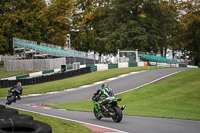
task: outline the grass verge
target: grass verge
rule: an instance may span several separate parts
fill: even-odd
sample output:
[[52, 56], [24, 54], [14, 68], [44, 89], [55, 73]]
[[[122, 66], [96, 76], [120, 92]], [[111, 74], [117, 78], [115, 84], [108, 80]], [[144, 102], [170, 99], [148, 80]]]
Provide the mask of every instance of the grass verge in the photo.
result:
[[[168, 118], [183, 119], [200, 120], [200, 69], [191, 69], [193, 70], [188, 70], [171, 76], [154, 83], [148, 85], [144, 87], [125, 93], [115, 96], [122, 98], [122, 105], [127, 105], [127, 107], [123, 113], [127, 115], [149, 116], [154, 117], [161, 117]], [[54, 103], [48, 105], [57, 108], [61, 108], [69, 110], [88, 111], [92, 111], [93, 108], [92, 101], [79, 101], [81, 102], [65, 103]]]
[[36, 120], [49, 124], [52, 128], [52, 133], [68, 133], [66, 132], [75, 133], [79, 133], [77, 132], [84, 133], [94, 133], [94, 132], [87, 128], [82, 125], [82, 124], [74, 122], [69, 121], [56, 118], [51, 117], [38, 114], [28, 112], [24, 111], [19, 111], [20, 114], [25, 114], [33, 116], [34, 120]]
[[[99, 81], [109, 78], [117, 76], [123, 74], [131, 72], [144, 70], [159, 69], [163, 68], [164, 67], [160, 67], [154, 66], [156, 67], [151, 66], [153, 67], [134, 67], [115, 69], [109, 69], [109, 70], [93, 72], [88, 74], [78, 76], [61, 80], [49, 82], [44, 83], [40, 84], [25, 86], [23, 86], [23, 95], [30, 94], [38, 94], [55, 91], [59, 91], [62, 90], [76, 87], [93, 83]], [[9, 88], [0, 88], [0, 97], [6, 97]], [[1, 76], [1, 72], [0, 74]]]
[[0, 79], [9, 77], [22, 75], [27, 74], [35, 71], [7, 71], [5, 67], [2, 65], [0, 65]]

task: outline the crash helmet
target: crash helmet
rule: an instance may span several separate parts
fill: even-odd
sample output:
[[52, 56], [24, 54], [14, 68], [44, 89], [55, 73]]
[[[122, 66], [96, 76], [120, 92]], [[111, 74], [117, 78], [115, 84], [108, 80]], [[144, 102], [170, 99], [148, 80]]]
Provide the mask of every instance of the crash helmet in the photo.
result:
[[18, 81], [17, 86], [20, 86], [21, 88], [22, 85], [20, 81], [19, 83]]
[[104, 94], [107, 96], [114, 96], [112, 89], [107, 85], [109, 84], [103, 84], [102, 87], [103, 90], [104, 88]]
[[103, 84], [102, 84], [101, 88], [104, 89], [108, 87], [108, 85], [109, 84], [105, 83]]

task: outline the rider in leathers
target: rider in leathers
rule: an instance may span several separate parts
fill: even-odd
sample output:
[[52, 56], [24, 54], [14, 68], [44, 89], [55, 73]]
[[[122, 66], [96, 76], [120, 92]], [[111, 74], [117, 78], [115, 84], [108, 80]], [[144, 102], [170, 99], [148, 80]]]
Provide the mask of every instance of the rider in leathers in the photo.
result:
[[[110, 87], [109, 88], [107, 83], [106, 83], [104, 83], [101, 87], [101, 89], [97, 90], [96, 94], [95, 92], [96, 102], [97, 100], [99, 104], [98, 108], [100, 112], [101, 108], [101, 107], [105, 109], [107, 112], [107, 110], [104, 105], [106, 105], [107, 104], [109, 100], [106, 100], [107, 96], [108, 97], [114, 96], [112, 89]], [[103, 99], [105, 100], [102, 100]]]

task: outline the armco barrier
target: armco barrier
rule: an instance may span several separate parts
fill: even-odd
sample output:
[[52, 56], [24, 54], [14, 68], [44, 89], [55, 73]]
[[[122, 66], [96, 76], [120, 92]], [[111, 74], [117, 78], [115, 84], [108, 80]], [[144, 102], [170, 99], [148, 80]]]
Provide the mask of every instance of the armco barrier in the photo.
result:
[[42, 83], [51, 81], [58, 80], [71, 77], [80, 75], [88, 73], [92, 72], [91, 71], [90, 67], [85, 67], [87, 68], [80, 68], [82, 69], [68, 71], [61, 73], [57, 73], [49, 75], [48, 75], [37, 77], [25, 79], [9, 80], [0, 80], [0, 88], [4, 88], [11, 87], [17, 84], [17, 82], [21, 82], [23, 86], [24, 85], [30, 85]]

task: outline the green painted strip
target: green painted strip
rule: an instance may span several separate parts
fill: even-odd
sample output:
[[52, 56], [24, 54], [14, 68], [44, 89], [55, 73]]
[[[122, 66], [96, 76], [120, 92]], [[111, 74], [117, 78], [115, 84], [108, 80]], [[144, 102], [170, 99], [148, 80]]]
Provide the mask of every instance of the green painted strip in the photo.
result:
[[118, 68], [118, 64], [108, 64], [108, 69], [111, 69]]
[[71, 66], [67, 67], [67, 70], [74, 69], [72, 68], [74, 67]]
[[137, 67], [138, 66], [137, 62], [129, 62], [128, 66], [129, 65], [128, 67]]
[[91, 66], [90, 67], [91, 72], [93, 72], [97, 71], [97, 66], [93, 66], [95, 65]]
[[53, 70], [46, 70], [42, 71], [42, 74], [53, 73], [55, 71]]
[[89, 67], [94, 66], [96, 65], [93, 64], [86, 64], [86, 68], [88, 65]]
[[187, 67], [187, 65], [185, 64], [179, 64], [179, 67]]
[[29, 74], [26, 75], [16, 76], [16, 79], [23, 79], [29, 77]]

